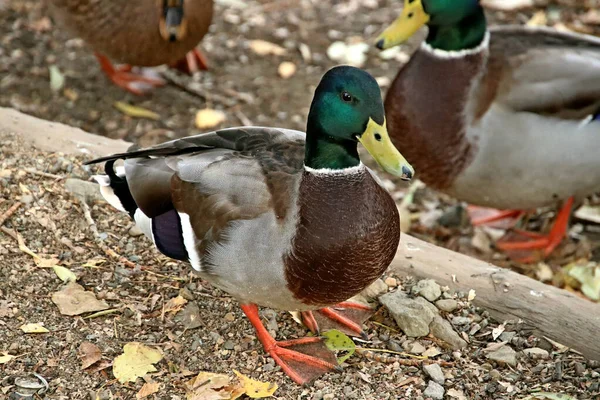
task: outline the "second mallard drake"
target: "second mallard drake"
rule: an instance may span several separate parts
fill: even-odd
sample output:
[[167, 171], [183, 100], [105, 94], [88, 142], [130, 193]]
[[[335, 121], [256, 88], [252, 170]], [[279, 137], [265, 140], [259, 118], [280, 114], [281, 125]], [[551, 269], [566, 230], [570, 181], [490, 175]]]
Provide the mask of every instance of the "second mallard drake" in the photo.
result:
[[[212, 19], [213, 9], [213, 0], [47, 0], [60, 25], [80, 37], [94, 50], [103, 70], [114, 83], [135, 94], [143, 94], [148, 87], [164, 84], [161, 80], [144, 77], [131, 72], [131, 66], [149, 67], [164, 64], [175, 66], [188, 72], [193, 72], [207, 67], [204, 56], [195, 48], [208, 31]], [[114, 67], [109, 58], [118, 62], [129, 64], [121, 68]]]
[[[600, 190], [600, 122], [597, 117], [600, 106], [600, 40], [594, 37], [541, 28], [511, 26], [488, 29], [484, 12], [478, 0], [406, 0], [402, 14], [377, 40], [377, 47], [385, 49], [406, 41], [424, 24], [429, 28], [426, 40], [397, 75], [387, 94], [385, 102], [390, 136], [420, 173], [420, 177], [426, 184], [464, 201], [480, 206], [511, 210], [498, 215], [515, 215], [519, 210], [532, 209], [565, 201], [549, 236], [526, 233], [523, 241], [499, 243], [499, 247], [508, 250], [540, 250], [546, 256], [559, 244], [565, 235], [573, 198], [580, 199]], [[536, 260], [536, 254], [530, 254], [521, 261]]]
[[[337, 67], [325, 74], [316, 90], [309, 114], [306, 133], [283, 129], [254, 127], [229, 129], [180, 139], [149, 148], [103, 158], [92, 162], [106, 161], [106, 176], [97, 176], [105, 198], [117, 208], [129, 213], [161, 252], [170, 257], [188, 262], [202, 277], [238, 299], [265, 349], [295, 382], [304, 383], [329, 370], [338, 368], [334, 358], [316, 337], [280, 342], [271, 337], [260, 320], [257, 305], [292, 311], [302, 311], [306, 325], [317, 331], [314, 309], [358, 332], [362, 329], [342, 314], [338, 308], [359, 310], [364, 307], [344, 303], [334, 309], [328, 307], [346, 300], [360, 292], [384, 272], [396, 254], [400, 232], [398, 211], [392, 198], [369, 169], [359, 159], [357, 145], [360, 141], [384, 170], [408, 180], [413, 174], [412, 169], [392, 144], [387, 134], [383, 104], [377, 83], [368, 73], [352, 67]], [[116, 159], [125, 159], [124, 171], [112, 170]]]

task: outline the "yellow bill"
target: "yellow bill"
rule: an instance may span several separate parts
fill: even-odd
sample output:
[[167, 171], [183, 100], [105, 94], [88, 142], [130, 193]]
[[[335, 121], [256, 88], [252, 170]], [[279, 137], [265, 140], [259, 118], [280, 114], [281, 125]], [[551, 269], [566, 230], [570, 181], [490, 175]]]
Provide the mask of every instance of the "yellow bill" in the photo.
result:
[[424, 25], [429, 22], [430, 16], [424, 10], [422, 4], [422, 0], [405, 0], [405, 4], [402, 13], [376, 40], [376, 47], [382, 50], [390, 48], [405, 42], [407, 40]]
[[358, 139], [365, 148], [378, 163], [384, 171], [399, 177], [403, 180], [410, 181], [415, 173], [413, 168], [396, 148], [389, 137], [387, 130], [385, 121], [381, 126], [370, 118], [365, 131]]

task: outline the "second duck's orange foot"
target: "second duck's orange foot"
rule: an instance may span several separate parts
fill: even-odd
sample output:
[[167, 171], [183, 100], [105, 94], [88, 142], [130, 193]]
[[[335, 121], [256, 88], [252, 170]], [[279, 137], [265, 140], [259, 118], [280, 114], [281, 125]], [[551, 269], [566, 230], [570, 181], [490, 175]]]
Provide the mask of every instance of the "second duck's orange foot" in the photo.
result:
[[112, 82], [116, 85], [136, 95], [143, 95], [153, 88], [165, 85], [165, 81], [159, 79], [142, 76], [131, 72], [132, 67], [128, 65], [121, 66], [116, 68], [106, 56], [96, 53], [96, 56], [102, 69]]
[[196, 48], [191, 51], [187, 53], [185, 58], [174, 63], [170, 66], [183, 72], [191, 75], [202, 70], [208, 70], [208, 63], [206, 57]]
[[325, 345], [322, 338], [318, 337], [310, 337], [293, 340], [283, 341], [277, 342], [268, 332], [262, 323], [258, 314], [258, 307], [254, 304], [243, 304], [240, 306], [256, 330], [257, 336], [263, 345], [265, 350], [275, 361], [288, 376], [297, 383], [301, 385], [306, 384], [318, 377], [330, 371], [342, 371], [335, 356]]
[[467, 211], [471, 220], [471, 224], [474, 226], [479, 226], [484, 225], [496, 228], [507, 229], [514, 227], [524, 213], [524, 211], [518, 210], [499, 210], [491, 208], [480, 207], [472, 205], [468, 205]]
[[331, 307], [324, 308], [314, 311], [307, 311], [301, 312], [303, 322], [313, 333], [317, 334], [332, 329], [336, 329], [350, 336], [359, 336], [363, 338], [368, 337], [362, 328], [362, 324], [373, 314], [374, 310], [371, 308], [362, 304], [350, 302], [343, 302]]
[[[511, 258], [516, 261], [524, 263], [531, 263], [539, 261], [550, 255], [562, 241], [566, 235], [568, 228], [569, 219], [574, 200], [572, 196], [565, 203], [559, 212], [549, 234], [543, 235], [526, 231], [516, 230], [508, 234], [503, 238], [496, 242], [496, 248], [505, 252]], [[511, 239], [516, 235], [518, 239]]]

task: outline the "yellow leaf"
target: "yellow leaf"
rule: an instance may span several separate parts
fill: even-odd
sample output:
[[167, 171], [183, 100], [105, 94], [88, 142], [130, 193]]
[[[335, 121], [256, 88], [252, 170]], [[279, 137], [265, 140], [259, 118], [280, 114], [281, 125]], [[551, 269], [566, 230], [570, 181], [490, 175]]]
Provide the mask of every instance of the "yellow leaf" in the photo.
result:
[[162, 355], [161, 351], [136, 342], [131, 342], [124, 345], [124, 353], [115, 359], [113, 365], [113, 374], [120, 383], [131, 382], [135, 382], [137, 378], [144, 376], [148, 373], [157, 371], [153, 365], [162, 359]]
[[42, 326], [36, 323], [28, 323], [30, 324], [25, 324], [20, 327], [21, 330], [25, 333], [49, 333], [49, 330]]
[[140, 390], [136, 395], [136, 399], [141, 399], [146, 397], [159, 391], [159, 383], [151, 380], [150, 381], [145, 383]]
[[120, 101], [114, 102], [114, 107], [123, 113], [131, 117], [138, 118], [143, 118], [155, 120], [160, 120], [160, 115], [154, 112], [144, 108], [136, 106], [131, 105]]
[[348, 352], [337, 359], [340, 364], [341, 363], [348, 359], [348, 358], [354, 354], [356, 347], [355, 343], [346, 335], [342, 332], [338, 330], [333, 329], [324, 333], [323, 335], [326, 339], [325, 344], [329, 350], [336, 352], [341, 351]]
[[15, 356], [10, 355], [6, 352], [2, 352], [3, 355], [0, 355], [0, 364], [5, 364], [9, 362], [13, 359], [17, 357]]
[[272, 396], [277, 389], [278, 385], [274, 383], [257, 381], [245, 376], [236, 370], [232, 370], [238, 377], [241, 380], [245, 394], [251, 398], [263, 398]]
[[181, 309], [188, 301], [180, 295], [178, 295], [178, 296], [169, 300], [166, 304], [164, 310], [166, 312], [171, 312], [176, 313], [181, 310]]
[[577, 280], [580, 284], [582, 293], [591, 300], [600, 301], [600, 267], [595, 265], [594, 263], [590, 263], [587, 265], [571, 265], [567, 272], [569, 276]]
[[226, 120], [226, 115], [221, 111], [207, 108], [198, 111], [196, 115], [195, 122], [197, 128], [202, 129], [207, 129], [215, 127], [220, 124]]
[[73, 282], [77, 280], [77, 277], [73, 272], [66, 268], [61, 266], [55, 265], [52, 268], [56, 274], [62, 281], [66, 283], [69, 282]]

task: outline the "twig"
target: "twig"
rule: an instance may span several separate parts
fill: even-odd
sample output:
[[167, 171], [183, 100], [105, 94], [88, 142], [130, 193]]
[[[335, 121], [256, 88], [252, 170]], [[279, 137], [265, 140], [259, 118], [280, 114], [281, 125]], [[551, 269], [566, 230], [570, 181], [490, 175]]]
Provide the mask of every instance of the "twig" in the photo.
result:
[[178, 76], [173, 71], [167, 70], [162, 72], [163, 77], [170, 83], [186, 92], [202, 99], [207, 102], [214, 102], [219, 103], [227, 107], [233, 107], [237, 102], [228, 98], [217, 94], [211, 93], [206, 92], [199, 89], [193, 88], [186, 84], [183, 79]]
[[38, 171], [32, 168], [25, 168], [24, 171], [31, 174], [45, 177], [57, 180], [61, 180], [65, 178], [62, 176], [57, 175], [40, 171]]
[[236, 116], [244, 126], [252, 126], [253, 124], [251, 120], [238, 108], [237, 107], [234, 111], [234, 112]]
[[21, 202], [17, 202], [11, 206], [8, 210], [1, 215], [0, 216], [0, 226], [2, 226], [7, 219], [11, 217], [22, 204]]
[[5, 227], [1, 226], [0, 229], [2, 232], [8, 235], [18, 242], [19, 240], [19, 239], [16, 233], [13, 231]]
[[[455, 366], [453, 362], [438, 360], [434, 360], [426, 358], [424, 359], [405, 359], [398, 356], [394, 352], [380, 349], [372, 349], [356, 348], [356, 352], [366, 358], [385, 363], [397, 363], [404, 366], [420, 366], [424, 364], [437, 364], [443, 367], [450, 367]], [[393, 355], [385, 354], [377, 354], [378, 352], [385, 353], [393, 353]]]
[[132, 268], [136, 268], [136, 264], [128, 260], [124, 257], [118, 254], [102, 242], [101, 236], [96, 225], [95, 221], [93, 220], [89, 206], [83, 199], [80, 199], [80, 203], [82, 207], [85, 218], [99, 248], [108, 256]]

